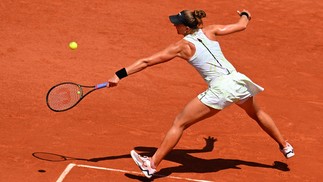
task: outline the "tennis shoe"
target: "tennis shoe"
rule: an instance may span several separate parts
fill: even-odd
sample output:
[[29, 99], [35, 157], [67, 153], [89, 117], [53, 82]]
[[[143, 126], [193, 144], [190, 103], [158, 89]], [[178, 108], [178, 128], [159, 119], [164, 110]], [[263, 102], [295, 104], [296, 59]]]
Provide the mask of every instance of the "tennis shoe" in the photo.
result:
[[287, 142], [285, 143], [287, 144], [286, 147], [282, 148], [280, 148], [280, 150], [286, 158], [290, 158], [294, 156], [295, 155], [293, 147]]
[[150, 158], [146, 156], [141, 156], [138, 154], [133, 150], [130, 152], [131, 156], [142, 172], [147, 178], [151, 178], [156, 171], [157, 170], [153, 168], [151, 164], [151, 158]]

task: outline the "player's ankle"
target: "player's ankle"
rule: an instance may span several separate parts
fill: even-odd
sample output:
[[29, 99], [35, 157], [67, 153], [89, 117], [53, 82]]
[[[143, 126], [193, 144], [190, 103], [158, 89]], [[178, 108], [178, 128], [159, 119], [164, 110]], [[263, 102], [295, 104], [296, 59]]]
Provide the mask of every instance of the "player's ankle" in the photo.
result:
[[279, 147], [282, 149], [288, 146], [289, 144], [286, 139], [285, 141], [279, 144]]
[[154, 158], [150, 158], [150, 164], [153, 169], [156, 169], [155, 163], [153, 159]]

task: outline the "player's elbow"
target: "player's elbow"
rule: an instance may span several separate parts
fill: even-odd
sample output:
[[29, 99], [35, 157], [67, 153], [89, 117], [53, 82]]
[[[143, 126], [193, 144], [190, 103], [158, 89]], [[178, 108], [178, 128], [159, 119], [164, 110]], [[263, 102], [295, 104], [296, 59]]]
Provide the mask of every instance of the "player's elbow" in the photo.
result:
[[149, 65], [149, 60], [147, 59], [142, 59], [140, 60], [139, 60], [137, 64], [138, 64], [141, 70], [147, 68]]
[[239, 23], [236, 27], [236, 31], [242, 31], [246, 29], [247, 28], [247, 24], [241, 23]]
[[241, 28], [241, 31], [246, 29], [247, 27], [247, 25], [241, 25], [240, 30]]
[[161, 57], [148, 57], [150, 58], [145, 58], [140, 60], [140, 64], [143, 69], [148, 68], [146, 67], [154, 66], [154, 65], [162, 63], [168, 60], [168, 59]]

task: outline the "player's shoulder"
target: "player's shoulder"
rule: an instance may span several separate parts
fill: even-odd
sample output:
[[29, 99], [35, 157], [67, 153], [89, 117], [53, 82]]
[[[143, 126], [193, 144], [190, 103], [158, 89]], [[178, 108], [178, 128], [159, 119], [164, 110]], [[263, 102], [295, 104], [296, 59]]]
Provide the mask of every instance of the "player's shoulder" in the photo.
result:
[[176, 42], [172, 43], [166, 50], [173, 52], [177, 52], [179, 57], [184, 58], [182, 59], [188, 60], [191, 56], [192, 54], [195, 50], [195, 46], [190, 42], [184, 39], [181, 39]]
[[184, 39], [184, 38], [182, 39], [181, 39], [175, 42], [170, 45], [172, 47], [182, 48], [190, 45], [190, 42]]
[[221, 25], [213, 24], [215, 25], [209, 25], [203, 28], [202, 30], [203, 32], [206, 36], [207, 37], [212, 40], [216, 40], [216, 36], [218, 31], [219, 31], [220, 28], [221, 30]]
[[168, 45], [163, 51], [164, 52], [174, 52], [178, 53], [187, 48], [185, 48], [188, 44], [187, 42], [181, 39], [182, 40], [179, 40]]

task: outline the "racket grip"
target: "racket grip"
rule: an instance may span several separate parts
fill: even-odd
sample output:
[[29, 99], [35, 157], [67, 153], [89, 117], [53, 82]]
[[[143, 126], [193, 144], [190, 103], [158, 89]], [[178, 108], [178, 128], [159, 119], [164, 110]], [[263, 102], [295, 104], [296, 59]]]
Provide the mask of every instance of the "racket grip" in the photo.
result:
[[103, 82], [105, 83], [98, 84], [94, 87], [97, 89], [100, 89], [108, 86], [108, 82]]

